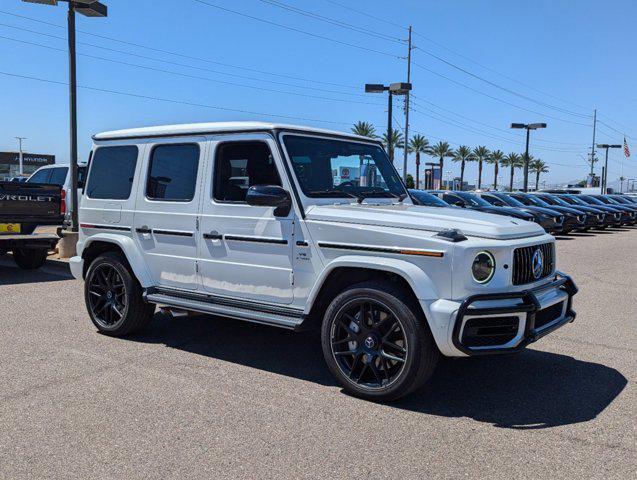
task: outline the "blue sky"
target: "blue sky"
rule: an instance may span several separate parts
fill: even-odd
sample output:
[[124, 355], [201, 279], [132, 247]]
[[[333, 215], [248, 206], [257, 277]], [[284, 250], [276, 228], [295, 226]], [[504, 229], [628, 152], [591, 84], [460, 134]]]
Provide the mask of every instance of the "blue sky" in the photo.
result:
[[[622, 143], [624, 131], [633, 152], [632, 160], [624, 161], [624, 177], [637, 178], [637, 95], [634, 86], [637, 70], [634, 55], [637, 3], [629, 0], [599, 1], [544, 0], [521, 2], [501, 0], [393, 1], [307, 0], [136, 0], [106, 0], [110, 10], [108, 19], [78, 18], [78, 29], [96, 35], [78, 34], [78, 83], [86, 88], [79, 90], [79, 158], [86, 159], [92, 133], [112, 129], [171, 123], [234, 120], [270, 120], [348, 130], [357, 119], [373, 122], [380, 134], [386, 127], [386, 96], [363, 94], [363, 83], [405, 81], [406, 30], [401, 26], [414, 25], [414, 43], [412, 75], [414, 108], [410, 130], [426, 135], [432, 143], [442, 139], [456, 145], [482, 145], [507, 152], [523, 152], [523, 132], [507, 129], [511, 122], [548, 122], [548, 129], [532, 134], [531, 153], [549, 163], [551, 184], [584, 178], [589, 168], [585, 160], [592, 142], [592, 109], [600, 111], [597, 142]], [[23, 3], [18, 0], [2, 0], [0, 8], [0, 150], [16, 150], [15, 136], [27, 136], [26, 150], [39, 153], [54, 153], [62, 163], [68, 160], [68, 102], [66, 85], [4, 75], [8, 73], [63, 83], [67, 81], [65, 28], [65, 6], [51, 7]], [[610, 183], [620, 175], [622, 150], [610, 153]], [[403, 124], [401, 101], [396, 101], [395, 119]], [[321, 16], [323, 20], [291, 11], [290, 6]], [[471, 181], [477, 176], [475, 165], [468, 166], [466, 178]], [[447, 161], [449, 169], [458, 174], [459, 166]], [[485, 177], [491, 181], [492, 167], [485, 167]]]

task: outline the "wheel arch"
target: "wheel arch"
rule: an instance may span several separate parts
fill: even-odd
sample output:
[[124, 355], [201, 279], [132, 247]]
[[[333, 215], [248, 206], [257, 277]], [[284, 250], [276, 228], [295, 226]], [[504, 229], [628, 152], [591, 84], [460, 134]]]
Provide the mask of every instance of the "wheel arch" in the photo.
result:
[[131, 238], [112, 234], [99, 234], [87, 238], [84, 243], [81, 256], [83, 260], [83, 277], [85, 277], [87, 271], [92, 261], [104, 252], [117, 252], [122, 254], [130, 266], [133, 273], [143, 288], [152, 286], [152, 281], [143, 259], [138, 250], [134, 242]]
[[335, 295], [351, 284], [379, 278], [385, 280], [401, 284], [419, 306], [422, 312], [426, 317], [426, 312], [422, 311], [422, 305], [420, 300], [431, 300], [439, 298], [433, 282], [422, 269], [410, 262], [398, 259], [358, 256], [353, 255], [340, 257], [327, 265], [317, 280], [308, 297], [305, 312], [309, 317], [315, 320]]

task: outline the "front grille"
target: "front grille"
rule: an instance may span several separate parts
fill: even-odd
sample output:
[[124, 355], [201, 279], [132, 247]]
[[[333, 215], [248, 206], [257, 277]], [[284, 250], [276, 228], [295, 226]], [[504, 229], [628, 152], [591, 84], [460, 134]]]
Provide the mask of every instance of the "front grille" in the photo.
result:
[[[514, 257], [512, 274], [513, 276], [513, 285], [520, 285], [534, 282], [551, 274], [554, 267], [554, 243], [547, 243], [526, 247], [518, 248], [514, 250]], [[537, 277], [534, 275], [532, 261], [534, 253], [538, 249], [542, 252], [544, 261], [541, 274]]]
[[537, 329], [541, 328], [551, 322], [561, 317], [563, 309], [563, 301], [558, 303], [537, 312], [535, 316], [535, 328]]
[[465, 324], [463, 331], [461, 342], [467, 347], [478, 347], [497, 346], [505, 344], [513, 339], [517, 334], [519, 326], [519, 321], [518, 317], [479, 317], [468, 319]]

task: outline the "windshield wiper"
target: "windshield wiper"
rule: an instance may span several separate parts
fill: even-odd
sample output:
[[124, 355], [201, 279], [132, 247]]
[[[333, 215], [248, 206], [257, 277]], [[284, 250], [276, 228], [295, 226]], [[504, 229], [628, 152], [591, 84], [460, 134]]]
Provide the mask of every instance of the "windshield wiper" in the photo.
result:
[[407, 194], [402, 194], [400, 195], [392, 193], [394, 192], [383, 190], [367, 190], [365, 191], [359, 192], [360, 203], [369, 196], [376, 194], [388, 195], [391, 197], [398, 199], [401, 204], [407, 196]]
[[356, 199], [358, 203], [361, 203], [364, 198], [346, 191], [338, 190], [316, 190], [308, 192], [310, 195], [314, 196], [332, 198], [347, 197]]

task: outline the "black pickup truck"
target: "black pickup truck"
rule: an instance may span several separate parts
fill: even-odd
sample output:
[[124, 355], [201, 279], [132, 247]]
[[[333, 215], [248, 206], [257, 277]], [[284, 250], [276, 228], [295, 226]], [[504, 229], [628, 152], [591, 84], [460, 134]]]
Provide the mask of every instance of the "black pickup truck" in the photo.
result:
[[27, 269], [39, 268], [46, 260], [48, 251], [54, 248], [59, 238], [56, 234], [33, 234], [36, 227], [42, 225], [62, 225], [66, 208], [65, 195], [60, 186], [47, 184], [8, 182], [0, 182], [0, 255], [12, 251], [15, 262], [22, 268]]

